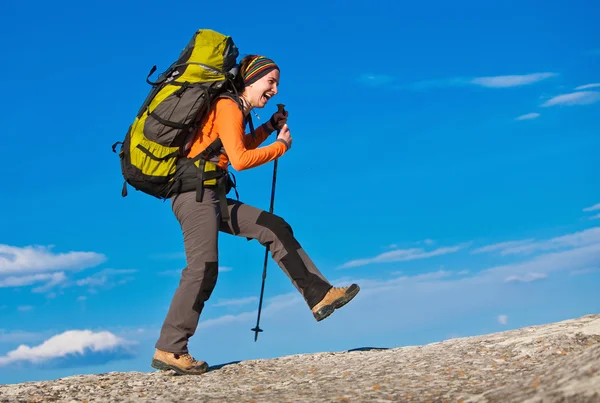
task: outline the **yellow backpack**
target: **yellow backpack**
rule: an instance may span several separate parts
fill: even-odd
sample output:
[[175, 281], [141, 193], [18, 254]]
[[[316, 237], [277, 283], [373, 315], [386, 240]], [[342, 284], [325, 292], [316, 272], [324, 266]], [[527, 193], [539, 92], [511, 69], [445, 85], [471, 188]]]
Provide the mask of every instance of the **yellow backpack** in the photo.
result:
[[202, 153], [191, 161], [185, 157], [186, 150], [207, 114], [213, 101], [218, 97], [235, 90], [233, 82], [238, 73], [237, 59], [239, 52], [231, 37], [211, 30], [199, 29], [193, 36], [176, 61], [152, 83], [149, 79], [156, 70], [156, 65], [151, 69], [146, 80], [152, 87], [134, 121], [129, 128], [123, 141], [114, 143], [112, 149], [115, 154], [117, 145], [122, 144], [119, 153], [122, 174], [125, 180], [122, 192], [124, 198], [127, 194], [127, 183], [138, 190], [161, 199], [167, 198], [174, 192], [190, 189], [190, 183], [183, 183], [177, 169], [182, 163], [193, 164], [200, 171], [198, 177], [191, 186], [195, 189], [203, 185], [216, 185], [218, 179], [226, 175], [214, 164], [207, 160], [213, 155], [221, 151], [220, 141], [213, 143]]

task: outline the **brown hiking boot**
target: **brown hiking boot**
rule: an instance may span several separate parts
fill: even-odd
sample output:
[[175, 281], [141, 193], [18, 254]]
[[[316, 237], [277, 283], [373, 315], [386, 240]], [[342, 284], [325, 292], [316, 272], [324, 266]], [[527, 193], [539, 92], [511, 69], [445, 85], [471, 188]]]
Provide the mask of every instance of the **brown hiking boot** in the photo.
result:
[[311, 309], [316, 320], [321, 321], [333, 313], [335, 309], [341, 308], [343, 306], [353, 299], [358, 293], [360, 289], [358, 285], [353, 284], [348, 287], [332, 287], [321, 301]]
[[205, 373], [208, 369], [208, 364], [203, 361], [197, 361], [188, 353], [179, 354], [163, 351], [157, 349], [152, 360], [151, 366], [159, 370], [173, 370], [179, 374], [188, 375], [199, 375]]

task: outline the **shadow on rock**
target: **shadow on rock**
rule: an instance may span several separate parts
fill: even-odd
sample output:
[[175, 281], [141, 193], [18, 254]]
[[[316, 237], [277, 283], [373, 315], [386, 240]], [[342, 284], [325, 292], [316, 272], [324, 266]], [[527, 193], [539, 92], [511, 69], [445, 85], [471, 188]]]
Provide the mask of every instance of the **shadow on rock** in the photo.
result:
[[209, 368], [207, 372], [212, 372], [210, 371], [218, 370], [228, 365], [231, 365], [240, 363], [242, 361], [232, 361], [232, 362], [211, 366]]
[[360, 348], [356, 348], [352, 349], [346, 351], [348, 352], [363, 351], [367, 351], [384, 350], [389, 350], [389, 348], [381, 347], [358, 347]]

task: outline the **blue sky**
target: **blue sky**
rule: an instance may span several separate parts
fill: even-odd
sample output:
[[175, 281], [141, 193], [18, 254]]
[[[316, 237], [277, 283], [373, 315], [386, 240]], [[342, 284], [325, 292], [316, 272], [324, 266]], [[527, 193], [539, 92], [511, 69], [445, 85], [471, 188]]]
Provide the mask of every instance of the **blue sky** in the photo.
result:
[[[600, 28], [592, 17], [600, 11], [593, 2], [521, 2], [518, 7], [484, 4], [475, 1], [406, 3], [388, 2], [304, 2], [302, 6], [248, 7], [248, 3], [228, 2], [242, 20], [226, 20], [221, 5], [191, 2], [175, 14], [189, 18], [160, 18], [165, 2], [101, 2], [8, 2], [0, 16], [3, 129], [3, 194], [0, 209], [0, 384], [112, 371], [149, 371], [155, 341], [185, 263], [180, 230], [168, 204], [133, 191], [123, 200], [118, 159], [109, 146], [122, 137], [149, 89], [144, 79], [151, 66], [167, 67], [197, 28], [210, 28], [233, 36], [242, 53], [262, 53], [274, 59], [282, 68], [280, 94], [259, 114], [264, 122], [282, 101], [287, 107], [295, 147], [280, 160], [275, 211], [291, 223], [302, 246], [336, 286], [356, 280], [363, 289], [354, 302], [317, 324], [291, 284], [278, 267], [270, 261], [259, 341], [255, 343], [250, 329], [255, 325], [264, 250], [256, 241], [220, 236], [220, 278], [189, 347], [194, 356], [212, 365], [239, 360], [371, 346], [399, 347], [550, 322], [600, 312], [600, 204], [598, 148], [600, 144]], [[268, 209], [272, 164], [236, 174], [242, 201]]]

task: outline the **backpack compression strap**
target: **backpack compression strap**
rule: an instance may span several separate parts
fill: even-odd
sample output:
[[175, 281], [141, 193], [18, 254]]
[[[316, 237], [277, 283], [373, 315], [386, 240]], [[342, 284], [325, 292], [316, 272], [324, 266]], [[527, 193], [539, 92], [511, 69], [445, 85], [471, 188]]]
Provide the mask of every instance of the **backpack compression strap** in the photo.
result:
[[202, 202], [203, 198], [204, 188], [204, 180], [217, 179], [224, 174], [219, 170], [211, 172], [205, 172], [205, 168], [206, 160], [214, 155], [218, 155], [222, 146], [221, 138], [217, 138], [203, 151], [197, 156], [198, 157], [193, 158], [199, 160], [199, 167], [197, 171], [196, 198], [196, 202]]
[[199, 166], [197, 170], [196, 183], [196, 202], [202, 202], [205, 188], [204, 181], [212, 179], [216, 179], [216, 191], [218, 196], [221, 214], [221, 219], [226, 222], [230, 221], [230, 217], [228, 209], [227, 198], [226, 196], [229, 190], [229, 186], [235, 189], [236, 195], [238, 194], [235, 188], [236, 184], [232, 181], [230, 182], [228, 172], [218, 167], [216, 171], [205, 172], [206, 161], [210, 156], [219, 154], [222, 146], [221, 138], [217, 138], [201, 153], [196, 158], [199, 162]]

